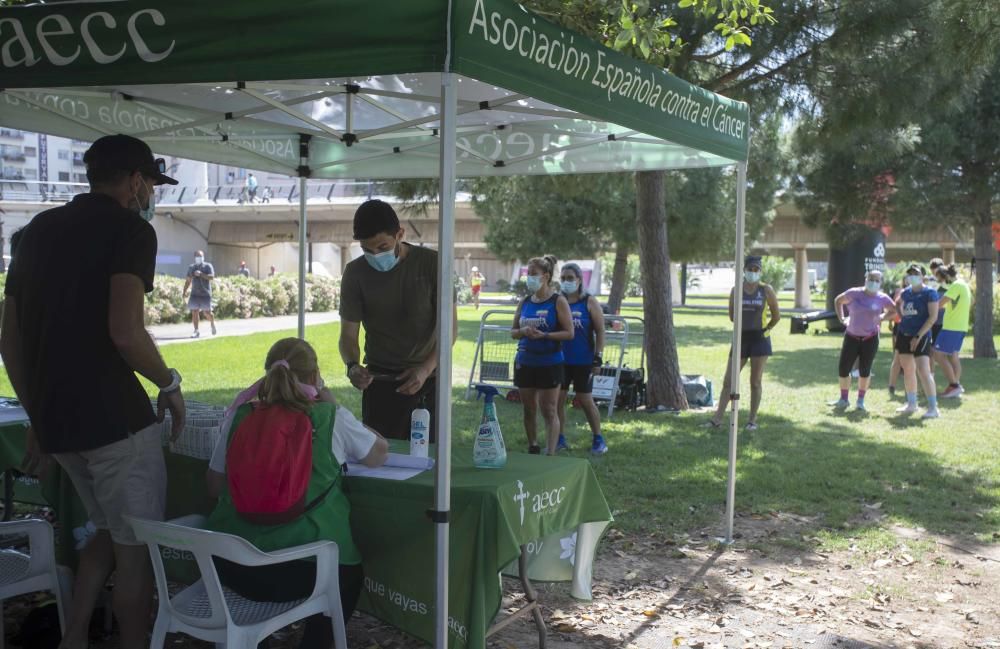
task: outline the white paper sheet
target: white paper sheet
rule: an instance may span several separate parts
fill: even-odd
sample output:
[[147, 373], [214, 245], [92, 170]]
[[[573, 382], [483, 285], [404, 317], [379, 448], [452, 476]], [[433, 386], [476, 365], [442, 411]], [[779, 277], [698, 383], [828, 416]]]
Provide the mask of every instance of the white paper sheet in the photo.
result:
[[408, 479], [433, 468], [435, 459], [415, 457], [409, 455], [390, 452], [386, 462], [382, 467], [370, 468], [358, 463], [348, 463], [348, 469], [347, 476], [352, 477], [370, 477], [393, 480], [404, 480]]

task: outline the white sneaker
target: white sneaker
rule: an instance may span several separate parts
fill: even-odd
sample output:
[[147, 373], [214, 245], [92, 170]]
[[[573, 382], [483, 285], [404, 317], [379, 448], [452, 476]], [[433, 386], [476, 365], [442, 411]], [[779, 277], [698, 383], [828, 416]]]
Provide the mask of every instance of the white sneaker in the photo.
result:
[[936, 418], [940, 416], [937, 407], [932, 409], [927, 409], [923, 415], [923, 418], [927, 419]]
[[895, 413], [909, 415], [917, 412], [917, 407], [907, 402], [906, 404], [896, 409]]

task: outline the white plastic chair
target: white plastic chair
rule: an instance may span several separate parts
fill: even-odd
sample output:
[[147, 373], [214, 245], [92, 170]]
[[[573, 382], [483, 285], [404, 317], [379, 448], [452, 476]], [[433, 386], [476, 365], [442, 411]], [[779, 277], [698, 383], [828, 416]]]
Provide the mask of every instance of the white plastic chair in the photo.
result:
[[0, 523], [0, 537], [12, 537], [23, 536], [28, 538], [30, 555], [10, 548], [0, 550], [0, 649], [4, 647], [3, 620], [3, 601], [11, 597], [33, 592], [47, 590], [55, 594], [61, 630], [65, 628], [64, 610], [69, 606], [71, 575], [68, 569], [58, 567], [55, 562], [52, 526], [44, 520], [27, 519]]
[[[346, 634], [339, 589], [339, 547], [332, 541], [316, 542], [266, 554], [241, 537], [199, 529], [204, 523], [204, 517], [193, 515], [165, 522], [128, 518], [138, 539], [146, 543], [150, 551], [158, 590], [159, 607], [150, 647], [154, 649], [163, 649], [166, 633], [179, 632], [232, 649], [256, 649], [259, 642], [279, 629], [316, 613], [332, 617], [336, 649], [346, 649]], [[261, 566], [311, 558], [316, 560], [317, 576], [312, 594], [304, 599], [285, 603], [255, 601], [244, 598], [220, 584], [212, 558], [217, 557], [246, 566]], [[201, 579], [170, 598], [159, 546], [191, 553], [197, 562]]]

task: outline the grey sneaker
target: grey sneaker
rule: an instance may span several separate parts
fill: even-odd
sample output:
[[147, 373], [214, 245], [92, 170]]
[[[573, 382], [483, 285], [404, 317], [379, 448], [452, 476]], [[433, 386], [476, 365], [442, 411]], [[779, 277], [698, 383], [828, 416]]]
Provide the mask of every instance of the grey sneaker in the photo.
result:
[[923, 415], [923, 418], [928, 419], [939, 418], [940, 414], [937, 408], [932, 408], [927, 409]]
[[837, 409], [846, 409], [851, 405], [847, 399], [837, 399], [839, 400], [827, 402], [827, 405], [832, 406]]

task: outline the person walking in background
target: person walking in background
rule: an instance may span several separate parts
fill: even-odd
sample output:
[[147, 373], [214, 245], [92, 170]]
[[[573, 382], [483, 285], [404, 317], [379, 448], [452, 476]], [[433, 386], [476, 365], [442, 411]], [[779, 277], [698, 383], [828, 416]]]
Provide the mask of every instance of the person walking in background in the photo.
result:
[[486, 282], [485, 276], [479, 271], [478, 267], [472, 266], [469, 282], [475, 307], [478, 311], [480, 303], [480, 293], [482, 288]]
[[[780, 311], [776, 295], [772, 287], [760, 282], [761, 276], [762, 260], [760, 256], [748, 256], [745, 261], [742, 288], [740, 295], [742, 312], [740, 370], [750, 361], [751, 367], [751, 405], [746, 430], [751, 431], [757, 430], [757, 416], [762, 396], [762, 378], [768, 357], [772, 355], [770, 332], [780, 320]], [[729, 400], [731, 389], [731, 363], [727, 363], [726, 373], [716, 412], [707, 424], [713, 428], [719, 428]], [[737, 295], [735, 286], [731, 291], [729, 303], [729, 318], [734, 322]], [[771, 316], [765, 325], [765, 307]]]
[[238, 273], [241, 276], [249, 278], [251, 275], [249, 270], [245, 261], [241, 261], [239, 266]]
[[[884, 319], [893, 317], [895, 313], [894, 301], [881, 291], [882, 272], [875, 270], [867, 272], [865, 286], [850, 289], [835, 298], [835, 310], [840, 321], [846, 328], [839, 361], [839, 376], [840, 398], [831, 404], [838, 408], [847, 408], [852, 369], [856, 361], [858, 365], [859, 380], [856, 406], [858, 410], [865, 410], [864, 398], [869, 386], [872, 364], [878, 349], [881, 324]], [[846, 306], [850, 315], [843, 314]]]
[[192, 338], [200, 337], [199, 327], [200, 315], [209, 319], [212, 334], [216, 335], [217, 331], [212, 310], [212, 281], [215, 277], [214, 268], [212, 264], [205, 261], [204, 251], [199, 250], [195, 252], [194, 263], [189, 266], [182, 294], [186, 300], [190, 289], [190, 298], [188, 302], [188, 308], [191, 313], [193, 329]]
[[592, 433], [591, 452], [596, 455], [604, 454], [609, 449], [602, 435], [600, 414], [592, 395], [593, 376], [598, 373], [603, 365], [603, 353], [605, 333], [604, 317], [601, 307], [596, 298], [585, 291], [582, 284], [582, 271], [576, 263], [568, 263], [561, 266], [560, 288], [570, 307], [574, 337], [562, 345], [565, 363], [563, 380], [558, 402], [559, 432], [557, 450], [569, 449], [565, 438], [566, 420], [566, 404], [569, 388], [572, 383], [575, 396], [584, 412]]
[[248, 198], [249, 202], [251, 203], [255, 202], [258, 185], [258, 182], [253, 173], [250, 173], [247, 178], [246, 183]]
[[964, 339], [969, 327], [972, 297], [970, 287], [960, 276], [955, 264], [938, 266], [936, 274], [941, 286], [946, 288], [939, 299], [939, 310], [944, 312], [942, 329], [934, 340], [934, 356], [940, 365], [948, 381], [948, 386], [942, 394], [940, 398], [959, 398], [964, 391], [961, 382], [962, 367], [959, 356]]
[[530, 453], [539, 455], [541, 448], [537, 441], [537, 414], [540, 409], [547, 431], [546, 454], [553, 456], [556, 452], [560, 429], [557, 403], [564, 376], [564, 356], [561, 343], [573, 339], [574, 333], [571, 313], [567, 299], [553, 290], [551, 286], [557, 260], [553, 255], [529, 259], [526, 286], [531, 293], [518, 304], [512, 325], [511, 337], [519, 341], [515, 360], [514, 383], [521, 397], [524, 425]]
[[912, 264], [906, 271], [907, 286], [896, 301], [896, 308], [902, 317], [897, 327], [898, 331], [896, 345], [903, 374], [907, 403], [895, 412], [908, 415], [917, 412], [917, 400], [918, 378], [923, 387], [927, 400], [927, 409], [923, 415], [926, 419], [939, 417], [935, 382], [930, 369], [929, 358], [932, 348], [930, 332], [937, 320], [938, 294], [924, 285], [925, 268], [918, 264]]
[[276, 274], [276, 267], [273, 265], [271, 265], [269, 271], [268, 277], [270, 278], [275, 276]]
[[[113, 605], [122, 647], [147, 647], [154, 581], [148, 550], [136, 538], [125, 516], [163, 521], [168, 478], [158, 424], [170, 410], [173, 440], [182, 431], [186, 415], [179, 372], [166, 366], [143, 322], [144, 294], [153, 291], [157, 238], [151, 223], [154, 186], [177, 181], [164, 175], [165, 165], [144, 142], [124, 134], [100, 137], [83, 156], [91, 192], [78, 195], [65, 205], [40, 213], [22, 230], [6, 281], [0, 351], [9, 379], [33, 426], [27, 431], [25, 466], [30, 468], [52, 456], [66, 472], [97, 531], [81, 549], [73, 592], [60, 647], [67, 649], [87, 648], [91, 615], [108, 579], [114, 572]], [[159, 387], [156, 415], [137, 373]]]
[[[937, 278], [937, 269], [944, 265], [943, 259], [939, 258], [933, 258], [928, 262], [929, 274], [924, 279], [924, 283], [926, 288], [933, 290], [937, 293], [939, 300], [944, 294], [944, 290], [939, 290], [939, 284]], [[943, 326], [944, 310], [939, 308], [937, 320], [931, 330], [931, 343], [933, 346]], [[935, 372], [936, 358], [932, 351], [929, 358], [930, 370], [932, 376]]]

